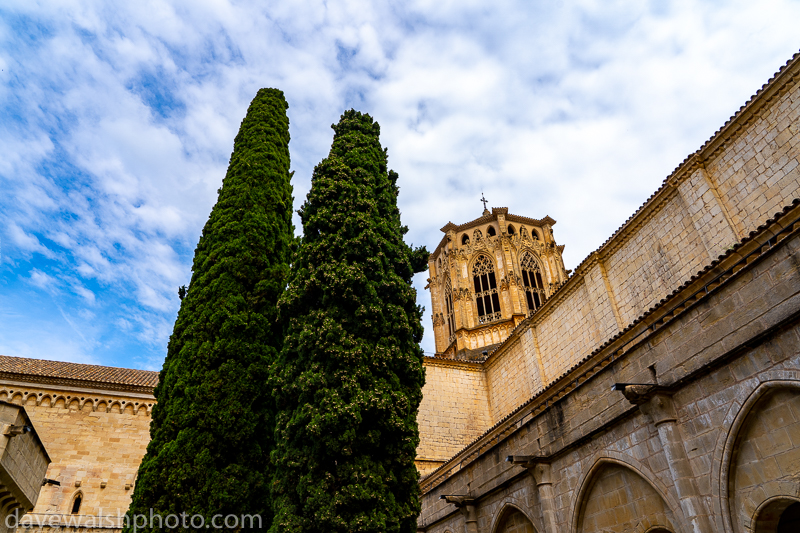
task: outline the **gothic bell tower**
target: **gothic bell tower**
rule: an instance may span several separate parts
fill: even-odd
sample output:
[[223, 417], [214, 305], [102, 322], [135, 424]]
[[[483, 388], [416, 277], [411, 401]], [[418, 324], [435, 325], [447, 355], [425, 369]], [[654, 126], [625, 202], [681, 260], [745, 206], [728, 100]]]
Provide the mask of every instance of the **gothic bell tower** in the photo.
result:
[[445, 235], [429, 258], [429, 277], [428, 284], [431, 294], [436, 352], [437, 357], [481, 360], [509, 335], [522, 320], [542, 305], [546, 300], [567, 278], [562, 258], [563, 245], [556, 245], [551, 227], [557, 222], [547, 216], [541, 220], [510, 214], [507, 208], [493, 208], [491, 212], [484, 207], [483, 216], [459, 226], [450, 222], [441, 229]]

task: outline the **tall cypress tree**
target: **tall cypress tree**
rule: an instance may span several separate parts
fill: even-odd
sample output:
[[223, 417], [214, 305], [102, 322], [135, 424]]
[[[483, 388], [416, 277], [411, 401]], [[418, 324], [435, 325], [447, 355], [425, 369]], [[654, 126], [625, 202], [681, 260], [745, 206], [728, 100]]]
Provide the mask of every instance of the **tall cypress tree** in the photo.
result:
[[428, 255], [424, 248], [414, 251], [404, 243], [397, 201], [397, 173], [387, 171], [387, 156], [379, 141], [380, 126], [368, 115], [351, 110], [344, 113], [336, 126], [331, 152], [314, 170], [311, 189], [300, 212], [305, 232], [294, 263], [289, 285], [280, 302], [281, 315], [288, 324], [284, 347], [271, 375], [277, 397], [275, 469], [273, 488], [274, 519], [272, 532], [414, 532], [419, 511], [418, 473], [413, 462], [419, 438], [416, 418], [423, 384], [421, 308], [416, 305], [411, 279], [415, 271], [422, 271]]
[[[266, 385], [270, 366], [282, 345], [282, 329], [278, 321], [276, 302], [283, 292], [288, 276], [293, 236], [287, 104], [281, 90], [261, 89], [250, 105], [236, 137], [230, 163], [216, 202], [196, 247], [191, 283], [182, 300], [155, 395], [150, 442], [140, 468], [128, 517], [140, 513], [201, 515], [209, 522], [214, 514], [261, 514], [265, 530], [271, 519], [269, 500], [269, 453], [272, 447], [274, 418], [272, 395]], [[167, 527], [152, 527], [145, 530], [166, 531]]]

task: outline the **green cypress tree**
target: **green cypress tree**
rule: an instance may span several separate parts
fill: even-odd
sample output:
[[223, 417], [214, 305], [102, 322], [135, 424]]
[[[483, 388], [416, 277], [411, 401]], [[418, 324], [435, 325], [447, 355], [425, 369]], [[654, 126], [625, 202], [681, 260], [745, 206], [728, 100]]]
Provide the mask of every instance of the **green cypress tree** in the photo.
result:
[[277, 399], [273, 492], [274, 518], [272, 532], [414, 532], [420, 507], [417, 471], [413, 462], [419, 438], [416, 418], [424, 379], [420, 341], [422, 336], [421, 313], [411, 281], [414, 271], [421, 271], [428, 258], [424, 248], [414, 251], [402, 241], [405, 232], [397, 205], [397, 173], [387, 171], [387, 156], [379, 141], [380, 126], [368, 115], [351, 110], [344, 113], [336, 126], [331, 152], [314, 170], [311, 189], [300, 212], [304, 233], [293, 267], [290, 282], [279, 306], [287, 327], [284, 348], [271, 374]]
[[[236, 136], [231, 160], [216, 203], [205, 226], [195, 252], [191, 284], [184, 294], [155, 395], [157, 403], [153, 410], [150, 442], [140, 468], [128, 517], [153, 512], [164, 518], [170, 514], [202, 515], [208, 523], [215, 514], [260, 514], [266, 530], [272, 517], [269, 501], [269, 453], [273, 445], [274, 410], [272, 394], [267, 387], [269, 367], [283, 344], [276, 304], [288, 280], [291, 249], [294, 243], [290, 175], [288, 106], [281, 90], [261, 89], [253, 100]], [[148, 531], [167, 531], [156, 522]]]

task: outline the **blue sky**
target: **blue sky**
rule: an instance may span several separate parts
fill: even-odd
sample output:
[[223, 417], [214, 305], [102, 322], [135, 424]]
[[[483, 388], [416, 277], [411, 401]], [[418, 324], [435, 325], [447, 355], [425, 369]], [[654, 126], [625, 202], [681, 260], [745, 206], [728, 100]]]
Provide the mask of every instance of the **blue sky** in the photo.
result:
[[[329, 127], [349, 107], [370, 113], [380, 122], [391, 165], [400, 175], [400, 206], [410, 242], [435, 247], [448, 220], [458, 223], [480, 216], [482, 190], [492, 206], [505, 206], [518, 215], [556, 218], [555, 237], [565, 246], [566, 268], [573, 268], [617, 228], [688, 154], [694, 151], [800, 48], [798, 1], [671, 2], [634, 0], [557, 2], [444, 0], [393, 2], [327, 1], [260, 2], [212, 0], [112, 2], [77, 0], [5, 0], [0, 11], [0, 354], [159, 370], [178, 307], [177, 287], [188, 283], [193, 250], [223, 178], [238, 126], [259, 87], [280, 87], [288, 99], [296, 208], [305, 199], [313, 166], [328, 154], [333, 133]], [[423, 275], [418, 275], [419, 303], [430, 308]], [[426, 334], [424, 349], [433, 352], [432, 336]], [[428, 309], [423, 324], [431, 329]]]

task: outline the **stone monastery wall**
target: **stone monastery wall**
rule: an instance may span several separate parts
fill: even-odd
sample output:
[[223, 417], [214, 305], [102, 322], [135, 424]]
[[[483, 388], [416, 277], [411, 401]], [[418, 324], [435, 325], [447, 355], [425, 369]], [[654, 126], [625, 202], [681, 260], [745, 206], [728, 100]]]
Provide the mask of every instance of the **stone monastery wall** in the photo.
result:
[[[62, 379], [62, 383], [32, 383], [0, 376], [0, 399], [23, 405], [52, 461], [47, 471], [46, 478], [58, 480], [62, 485], [43, 485], [35, 510], [24, 519], [35, 526], [38, 520], [56, 527], [64, 525], [115, 528], [119, 523], [118, 516], [124, 514], [129, 507], [138, 468], [149, 441], [150, 412], [154, 402], [150, 387], [137, 387], [143, 390], [104, 390], [102, 384], [92, 387], [81, 387]], [[78, 513], [72, 513], [74, 501], [79, 494], [82, 499]], [[157, 381], [157, 373], [138, 371], [143, 374]], [[83, 367], [88, 365], [68, 365], [72, 367]]]
[[[428, 459], [446, 460], [463, 441], [472, 441], [658, 303], [663, 298], [793, 200], [800, 189], [800, 87], [796, 72], [800, 69], [797, 59], [750, 101], [698, 151], [690, 156], [666, 179], [662, 187], [601, 247], [587, 257], [551, 298], [513, 331], [508, 339], [484, 363], [466, 363], [452, 369], [454, 382], [464, 383], [463, 387], [445, 388], [432, 369], [433, 357], [425, 361], [428, 377], [420, 415], [421, 447]], [[438, 418], [453, 419], [462, 407], [462, 397], [481, 395], [491, 411], [485, 426], [472, 425], [464, 432], [444, 434], [428, 422]], [[462, 380], [461, 376], [477, 372], [485, 373], [485, 385], [469, 391], [467, 383], [480, 382], [475, 376]], [[458, 396], [451, 401], [445, 397], [455, 391]]]
[[438, 393], [423, 395], [422, 405], [418, 417], [418, 423], [428, 429], [417, 450], [417, 464], [420, 469], [431, 470], [440, 465], [442, 454], [453, 455], [470, 442], [469, 436], [483, 431], [492, 424], [492, 415], [487, 403], [486, 374], [473, 365], [450, 361], [436, 361], [426, 365], [426, 386]]

